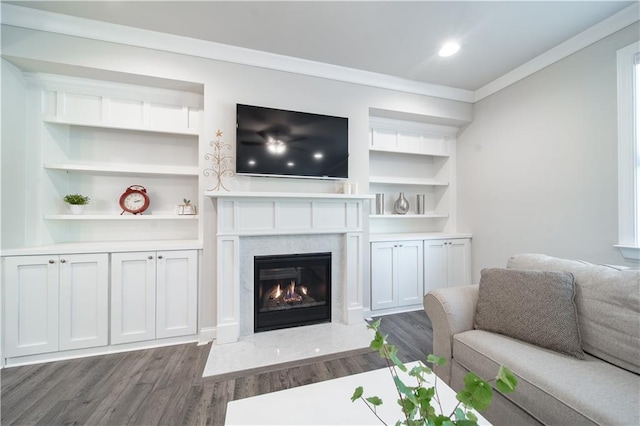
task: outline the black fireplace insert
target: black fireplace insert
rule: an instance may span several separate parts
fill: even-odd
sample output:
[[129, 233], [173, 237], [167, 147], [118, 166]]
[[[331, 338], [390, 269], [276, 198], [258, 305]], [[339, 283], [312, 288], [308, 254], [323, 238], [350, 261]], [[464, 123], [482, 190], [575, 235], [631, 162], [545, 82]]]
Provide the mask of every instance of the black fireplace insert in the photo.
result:
[[254, 331], [258, 332], [326, 322], [331, 322], [331, 253], [313, 253], [311, 254], [297, 254], [266, 256], [254, 256]]

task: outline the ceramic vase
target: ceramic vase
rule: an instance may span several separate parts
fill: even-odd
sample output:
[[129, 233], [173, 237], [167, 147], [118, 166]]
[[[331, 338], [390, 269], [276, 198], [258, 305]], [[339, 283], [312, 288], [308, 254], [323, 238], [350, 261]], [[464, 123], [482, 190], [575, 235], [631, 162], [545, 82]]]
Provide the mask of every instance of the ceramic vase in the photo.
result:
[[409, 203], [405, 196], [403, 192], [401, 192], [399, 196], [399, 197], [394, 204], [394, 209], [397, 214], [403, 215], [407, 213], [409, 209]]

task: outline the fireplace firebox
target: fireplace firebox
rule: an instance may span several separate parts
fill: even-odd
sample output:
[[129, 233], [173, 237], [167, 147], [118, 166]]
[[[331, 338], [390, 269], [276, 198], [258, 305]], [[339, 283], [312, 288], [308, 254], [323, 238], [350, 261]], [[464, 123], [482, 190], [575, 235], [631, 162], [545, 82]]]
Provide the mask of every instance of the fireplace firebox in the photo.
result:
[[331, 322], [331, 253], [313, 253], [311, 254], [300, 254], [265, 256], [254, 256], [254, 331], [258, 332], [326, 322]]

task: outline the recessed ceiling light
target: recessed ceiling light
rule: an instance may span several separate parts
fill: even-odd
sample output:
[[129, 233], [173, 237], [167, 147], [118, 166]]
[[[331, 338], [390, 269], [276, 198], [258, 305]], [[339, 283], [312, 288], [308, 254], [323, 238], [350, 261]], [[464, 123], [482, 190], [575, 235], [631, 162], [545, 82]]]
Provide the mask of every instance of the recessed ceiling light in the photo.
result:
[[250, 160], [249, 159], [248, 164], [252, 166], [256, 164], [255, 160]]
[[287, 162], [287, 166], [292, 167], [294, 166], [294, 163], [292, 162]]
[[321, 159], [323, 158], [323, 154], [320, 152], [315, 152], [317, 153], [313, 153], [315, 154], [313, 155], [315, 159]]
[[439, 52], [439, 56], [444, 57], [452, 56], [453, 55], [459, 51], [460, 47], [459, 43], [454, 42], [448, 42], [443, 45]]

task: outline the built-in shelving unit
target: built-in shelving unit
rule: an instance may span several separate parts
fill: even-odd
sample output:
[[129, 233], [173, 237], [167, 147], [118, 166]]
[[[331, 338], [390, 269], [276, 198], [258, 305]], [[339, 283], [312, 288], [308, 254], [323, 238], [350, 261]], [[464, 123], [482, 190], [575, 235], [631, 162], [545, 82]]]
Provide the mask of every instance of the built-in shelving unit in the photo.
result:
[[[202, 240], [200, 219], [198, 215], [176, 215], [176, 206], [188, 199], [199, 206], [204, 198], [200, 191], [199, 140], [203, 99], [202, 94], [160, 88], [41, 74], [24, 74], [28, 86], [28, 146], [34, 153], [27, 166], [34, 182], [26, 182], [34, 195], [33, 203], [25, 213], [25, 248], [69, 243], [86, 244], [108, 241], [141, 241]], [[142, 215], [123, 214], [119, 204], [120, 195], [131, 185], [145, 186], [151, 205]], [[91, 200], [82, 215], [72, 215], [63, 201], [64, 194], [86, 194]]]
[[[371, 194], [382, 194], [384, 198], [384, 210], [380, 212], [376, 211], [376, 202], [371, 202], [370, 229], [371, 233], [410, 232], [450, 232], [454, 230], [455, 210], [455, 140], [458, 128], [449, 126], [412, 122], [385, 118], [371, 117], [369, 153], [370, 166], [369, 185]], [[395, 214], [394, 204], [401, 192], [408, 199], [410, 208], [406, 215]], [[417, 194], [424, 194], [425, 205], [422, 213], [417, 210]]]

